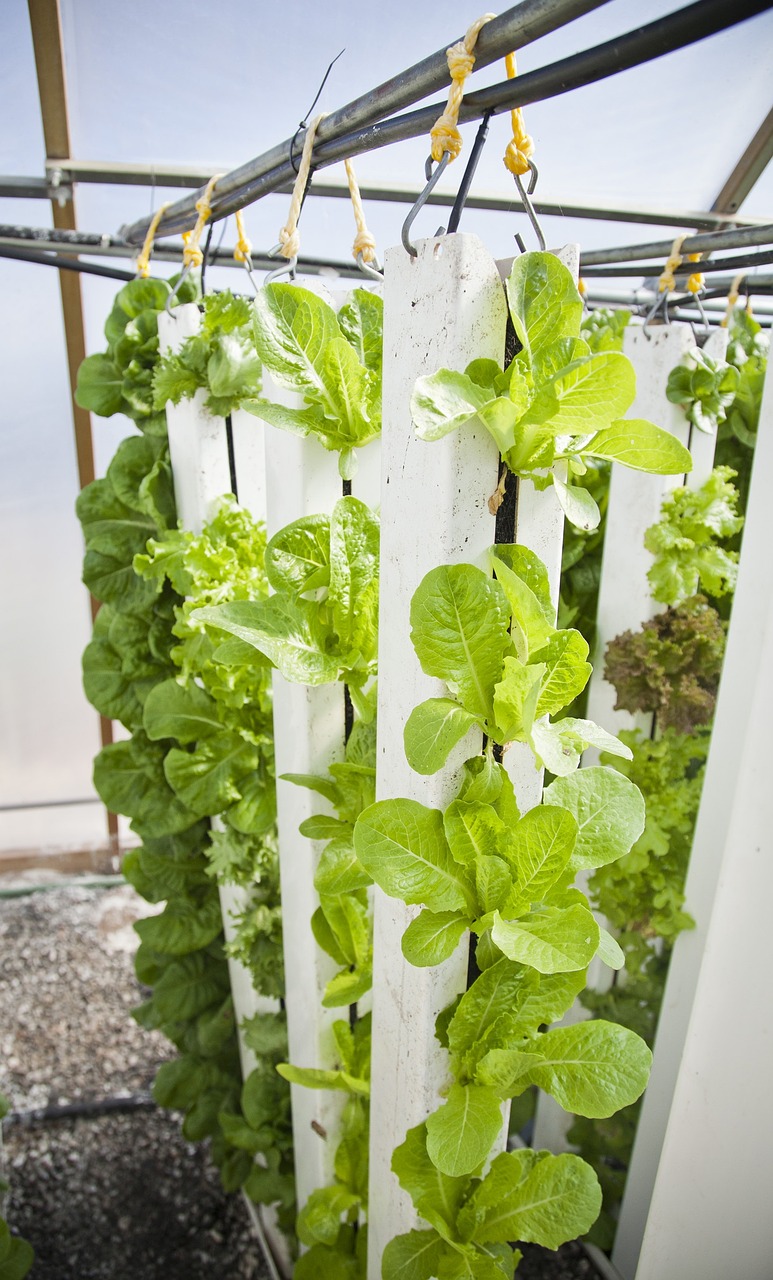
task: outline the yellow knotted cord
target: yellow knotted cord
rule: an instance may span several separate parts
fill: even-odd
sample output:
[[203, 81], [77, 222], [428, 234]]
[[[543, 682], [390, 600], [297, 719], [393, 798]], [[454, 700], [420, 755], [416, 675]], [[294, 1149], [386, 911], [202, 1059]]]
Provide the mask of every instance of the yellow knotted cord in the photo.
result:
[[[740, 272], [733, 279], [728, 295], [727, 306], [725, 314], [721, 322], [721, 327], [727, 328], [739, 298], [740, 286], [745, 278], [746, 272]], [[749, 309], [747, 298], [747, 310]]]
[[164, 212], [169, 206], [171, 202], [164, 202], [154, 214], [149, 225], [143, 245], [135, 263], [138, 278], [144, 279], [149, 276], [149, 264], [157, 229]]
[[237, 242], [233, 254], [235, 260], [250, 269], [252, 268], [252, 244], [246, 235], [242, 209], [235, 211], [234, 217], [237, 234]]
[[199, 246], [200, 240], [205, 226], [211, 214], [211, 196], [217, 181], [224, 175], [220, 173], [212, 177], [207, 183], [203, 193], [195, 205], [198, 217], [194, 227], [182, 235], [184, 247], [183, 254], [183, 264], [184, 268], [199, 267], [203, 261], [203, 254]]
[[[686, 288], [691, 294], [696, 295], [703, 289], [704, 283], [704, 277], [702, 273], [696, 272], [689, 276], [686, 284]], [[699, 253], [688, 254], [687, 260], [691, 262], [699, 262], [702, 255]]]
[[685, 233], [674, 240], [670, 253], [659, 278], [658, 287], [659, 292], [672, 292], [675, 288], [675, 274], [682, 263], [681, 247], [687, 237]]
[[315, 137], [318, 127], [328, 113], [319, 113], [307, 127], [300, 164], [292, 194], [290, 209], [286, 223], [279, 233], [279, 253], [286, 259], [297, 258], [300, 246], [300, 236], [297, 226], [308, 180]]
[[[532, 137], [526, 132], [522, 109], [516, 108], [511, 111], [512, 139], [507, 148], [504, 157], [504, 163], [509, 172], [513, 174], [523, 175], [530, 169], [529, 160], [534, 152], [534, 143]], [[517, 74], [516, 58], [514, 53], [509, 53], [505, 59], [508, 79], [514, 79]]]
[[451, 161], [458, 157], [462, 148], [462, 138], [458, 128], [458, 117], [462, 102], [465, 83], [473, 68], [475, 61], [474, 49], [480, 30], [497, 15], [488, 13], [476, 20], [470, 27], [462, 40], [448, 49], [446, 53], [451, 81], [446, 108], [431, 130], [431, 157], [438, 164], [447, 151]]
[[587, 285], [585, 281], [582, 277], [579, 277], [577, 284], [578, 291], [583, 298], [587, 295]]
[[352, 255], [356, 261], [361, 253], [363, 262], [370, 264], [374, 263], [376, 258], [376, 244], [375, 239], [367, 227], [359, 188], [353, 164], [350, 159], [345, 159], [345, 167], [354, 216], [357, 230], [352, 249]]

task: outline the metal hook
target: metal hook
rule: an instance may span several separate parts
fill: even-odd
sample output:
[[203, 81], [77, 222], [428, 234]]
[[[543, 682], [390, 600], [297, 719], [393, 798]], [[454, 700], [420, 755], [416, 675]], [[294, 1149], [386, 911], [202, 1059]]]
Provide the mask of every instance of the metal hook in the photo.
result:
[[192, 269], [192, 263], [184, 266], [175, 285], [167, 297], [165, 305], [165, 309], [168, 315], [173, 316], [172, 303]]
[[531, 223], [537, 238], [540, 250], [545, 252], [546, 246], [546, 240], [534, 208], [529, 198], [535, 190], [539, 174], [537, 167], [530, 158], [527, 163], [531, 172], [528, 188], [524, 187], [521, 174], [513, 174], [525, 211]]
[[[269, 284], [286, 275], [290, 276], [291, 281], [294, 281], [295, 277], [298, 259], [296, 255], [291, 258], [282, 262], [279, 266], [265, 276], [263, 282], [264, 286]], [[277, 243], [270, 251], [269, 249], [267, 256], [273, 259], [279, 253], [282, 247], [281, 243]]]
[[663, 292], [659, 293], [654, 304], [651, 309], [647, 314], [643, 322], [643, 332], [646, 339], [650, 341], [652, 336], [648, 331], [649, 326], [654, 320], [659, 309], [664, 307], [664, 325], [670, 324], [670, 320], [668, 312], [668, 291], [664, 290]]
[[704, 337], [708, 337], [711, 332], [711, 328], [708, 317], [699, 293], [693, 295], [696, 304], [700, 313], [704, 328]]
[[432, 172], [433, 161], [431, 156], [426, 160], [425, 169], [426, 185], [406, 218], [402, 229], [401, 238], [403, 246], [412, 257], [417, 257], [418, 251], [409, 238], [411, 228], [417, 216], [426, 203], [431, 193], [448, 164], [452, 158], [450, 152], [446, 151], [434, 172]]
[[377, 258], [374, 258], [373, 263], [369, 264], [364, 261], [363, 253], [361, 250], [356, 256], [356, 261], [360, 270], [365, 276], [382, 284], [384, 280], [383, 270], [380, 266]]

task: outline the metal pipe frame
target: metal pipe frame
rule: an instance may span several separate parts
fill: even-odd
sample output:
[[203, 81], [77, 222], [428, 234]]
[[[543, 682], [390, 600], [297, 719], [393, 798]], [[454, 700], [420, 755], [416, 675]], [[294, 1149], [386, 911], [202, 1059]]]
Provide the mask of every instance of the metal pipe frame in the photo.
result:
[[[160, 188], [199, 188], [210, 176], [207, 170], [151, 164], [125, 164], [68, 159], [47, 162], [48, 178], [0, 176], [0, 197], [52, 198], [70, 191], [72, 184], [124, 185]], [[534, 198], [531, 203], [540, 215], [657, 226], [689, 227], [698, 230], [722, 229], [728, 220], [721, 212], [648, 208], [542, 200]], [[397, 183], [380, 182], [360, 184], [362, 199], [385, 203], [414, 204], [421, 193], [420, 188]], [[515, 192], [500, 193], [478, 189], [470, 193], [465, 204], [467, 209], [512, 213], [526, 212]], [[330, 177], [316, 180], [307, 193], [309, 197], [351, 200], [347, 182]], [[437, 187], [430, 194], [425, 204], [452, 208], [457, 192]], [[755, 227], [763, 224], [766, 219], [736, 215], [734, 225]], [[285, 196], [291, 193], [291, 185], [285, 184], [274, 193]], [[61, 186], [52, 186], [51, 176], [61, 175], [65, 181]]]
[[[724, 0], [698, 0], [694, 4], [590, 50], [465, 97], [459, 117], [461, 123], [559, 95], [603, 79], [693, 43], [767, 10], [771, 0], [737, 0], [730, 11]], [[445, 104], [437, 104], [378, 123], [370, 123], [344, 133], [340, 118], [351, 109], [343, 108], [321, 123], [311, 162], [316, 168], [405, 139], [427, 134]], [[212, 195], [213, 219], [217, 221], [293, 180], [294, 170], [289, 160], [289, 141], [223, 177]], [[161, 220], [158, 231], [160, 237], [188, 229], [194, 221], [197, 192], [171, 205]], [[534, 14], [535, 0], [528, 2], [502, 16], [514, 29], [508, 44], [516, 48], [527, 42], [523, 13], [528, 4], [532, 19], [528, 39], [534, 39], [538, 22]], [[542, 35], [569, 20], [565, 2], [541, 6]], [[121, 231], [130, 243], [142, 244], [150, 221], [146, 216]], [[361, 114], [385, 114], [377, 91], [358, 101]], [[413, 87], [413, 100], [420, 96]], [[411, 71], [403, 77], [410, 81]]]
[[[765, 223], [758, 226], [715, 231], [689, 237], [685, 239], [680, 250], [681, 254], [714, 252], [718, 250], [773, 244], [773, 224]], [[665, 240], [654, 242], [588, 251], [581, 255], [581, 271], [593, 266], [638, 261], [644, 259], [665, 259], [670, 253], [673, 242]]]
[[[696, 272], [704, 274], [745, 269], [751, 270], [755, 267], [770, 264], [773, 260], [773, 248], [759, 253], [740, 254], [735, 257], [715, 260], [705, 260], [691, 264], [685, 264], [674, 272], [676, 280], [686, 280], [688, 276]], [[581, 262], [581, 273], [595, 279], [637, 276], [651, 277], [654, 273], [651, 264], [633, 264], [595, 267]]]

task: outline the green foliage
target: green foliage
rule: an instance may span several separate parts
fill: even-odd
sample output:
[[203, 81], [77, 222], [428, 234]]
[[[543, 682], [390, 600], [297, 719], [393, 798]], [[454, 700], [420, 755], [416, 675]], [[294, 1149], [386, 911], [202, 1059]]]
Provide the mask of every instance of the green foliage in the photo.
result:
[[719, 544], [740, 532], [744, 518], [738, 514], [739, 494], [732, 481], [736, 473], [725, 467], [716, 467], [700, 489], [677, 488], [664, 498], [660, 521], [646, 531], [644, 545], [655, 557], [648, 574], [654, 600], [674, 607], [700, 591], [711, 597], [718, 597], [735, 591], [738, 554]]
[[682, 363], [672, 370], [669, 376], [666, 390], [667, 398], [673, 403], [681, 405], [690, 423], [707, 433], [716, 434], [719, 423], [723, 421], [738, 389], [739, 377], [737, 369], [724, 361], [714, 359], [697, 347], [687, 351]]
[[617, 689], [616, 710], [655, 712], [660, 727], [671, 727], [686, 734], [712, 721], [724, 653], [727, 625], [702, 595], [696, 595], [648, 620], [638, 632], [626, 631], [609, 643], [606, 651], [605, 676]]
[[[466, 762], [458, 795], [443, 812], [404, 798], [376, 802], [362, 812], [353, 829], [357, 859], [384, 893], [424, 908], [403, 934], [403, 954], [416, 966], [438, 965], [451, 956], [469, 929], [477, 937], [478, 978], [438, 1020], [437, 1036], [448, 1050], [452, 1081], [443, 1103], [394, 1153], [393, 1168], [431, 1230], [396, 1237], [385, 1251], [383, 1276], [512, 1276], [516, 1260], [507, 1243], [514, 1239], [538, 1241], [552, 1248], [590, 1227], [601, 1206], [601, 1192], [592, 1169], [574, 1157], [527, 1151], [498, 1156], [484, 1178], [479, 1176], [501, 1127], [501, 1102], [539, 1086], [581, 1115], [604, 1118], [636, 1101], [646, 1084], [651, 1052], [635, 1033], [602, 1020], [550, 1031], [543, 1029], [563, 1015], [585, 983], [587, 966], [595, 954], [617, 967], [623, 960], [618, 947], [597, 925], [585, 896], [571, 885], [577, 869], [603, 866], [627, 854], [645, 828], [641, 794], [624, 775], [603, 767], [574, 772], [582, 742], [600, 740], [603, 732], [588, 722], [557, 721], [568, 728], [560, 750], [569, 753], [541, 805], [520, 816], [508, 776], [493, 755], [493, 744], [527, 740], [541, 758], [550, 753], [535, 735], [536, 718], [562, 712], [588, 679], [587, 647], [576, 632], [557, 630], [550, 621], [546, 570], [532, 553], [517, 547], [497, 547], [496, 581], [468, 565], [431, 570], [414, 594], [411, 613], [413, 646], [425, 671], [444, 680], [451, 696], [433, 700], [406, 729], [406, 751], [413, 765], [427, 772], [466, 730], [468, 719], [487, 733], [487, 752]], [[613, 748], [629, 756], [630, 751], [610, 737]]]
[[418, 436], [426, 440], [435, 440], [468, 423], [481, 421], [493, 437], [509, 470], [543, 488], [552, 483], [569, 522], [587, 531], [597, 527], [601, 514], [588, 488], [566, 484], [550, 467], [566, 459], [572, 471], [583, 475], [588, 457], [617, 461], [633, 468], [660, 474], [677, 474], [691, 470], [690, 453], [669, 433], [648, 422], [623, 418], [635, 398], [635, 378], [631, 362], [615, 347], [619, 335], [605, 343], [595, 334], [596, 351], [581, 337], [582, 303], [569, 270], [552, 254], [534, 252], [516, 258], [506, 287], [511, 316], [521, 348], [503, 374], [494, 361], [475, 360], [464, 373], [445, 370], [418, 379], [410, 405]]
[[279, 387], [303, 395], [303, 406], [295, 409], [263, 398], [245, 402], [244, 407], [274, 425], [303, 436], [314, 435], [326, 449], [340, 452], [339, 469], [343, 478], [351, 479], [357, 468], [355, 450], [380, 435], [381, 426], [382, 302], [376, 295], [357, 289], [338, 315], [318, 295], [293, 284], [273, 283], [260, 290], [255, 303], [254, 340], [261, 361]]
[[156, 412], [163, 412], [168, 401], [176, 405], [184, 398], [192, 398], [200, 387], [207, 390], [206, 407], [213, 415], [226, 416], [248, 399], [260, 395], [260, 361], [255, 350], [252, 334], [253, 307], [251, 303], [225, 290], [205, 296], [202, 303], [203, 309], [199, 332], [185, 340], [179, 351], [160, 360], [153, 373], [153, 405]]
[[[102, 416], [122, 413], [131, 418], [147, 437], [166, 437], [165, 417], [155, 407], [153, 397], [153, 374], [158, 362], [158, 319], [177, 277], [169, 282], [151, 279], [129, 281], [118, 293], [105, 326], [108, 347], [106, 353], [88, 356], [79, 367], [76, 400], [81, 407]], [[197, 301], [199, 294], [198, 275], [194, 274], [186, 280], [177, 296], [179, 302]]]
[[560, 776], [576, 769], [582, 749], [591, 744], [627, 755], [627, 748], [590, 721], [566, 717], [552, 723], [547, 717], [565, 709], [583, 690], [589, 677], [588, 647], [578, 631], [553, 626], [546, 570], [534, 554], [522, 546], [499, 544], [492, 558], [496, 581], [470, 565], [447, 566], [429, 572], [416, 591], [411, 606], [412, 640], [424, 672], [445, 680], [452, 697], [428, 700], [412, 711], [405, 728], [406, 755], [411, 766], [420, 773], [434, 773], [445, 761], [452, 746], [474, 725], [479, 727], [492, 743], [528, 742], [540, 762]]
[[741, 511], [745, 510], [751, 474], [751, 463], [756, 440], [762, 394], [767, 364], [768, 339], [746, 308], [735, 308], [729, 327], [729, 342], [727, 358], [739, 371], [739, 382], [735, 397], [727, 412], [727, 417], [719, 428], [715, 458], [716, 463], [730, 466], [737, 474], [737, 484], [741, 497]]
[[20, 1237], [12, 1235], [6, 1221], [0, 1216], [0, 1280], [23, 1280], [30, 1270], [33, 1264], [35, 1255], [31, 1245]]
[[596, 871], [590, 882], [591, 899], [605, 917], [621, 934], [637, 932], [646, 937], [659, 936], [672, 944], [679, 932], [693, 923], [682, 910], [684, 899], [683, 887], [690, 855], [710, 737], [708, 733], [681, 734], [668, 727], [657, 739], [649, 739], [636, 730], [621, 734], [632, 748], [631, 761], [608, 762], [638, 786], [646, 801], [646, 820], [644, 830], [626, 855]]
[[582, 337], [588, 344], [593, 353], [608, 350], [620, 351], [623, 349], [623, 334], [631, 318], [631, 312], [623, 309], [616, 310], [600, 307], [594, 309], [583, 317], [580, 332]]
[[[269, 671], [249, 650], [224, 667], [213, 655], [220, 643], [188, 620], [195, 605], [266, 596], [264, 533], [231, 502], [225, 499], [199, 538], [178, 530], [163, 415], [151, 415], [150, 384], [158, 359], [156, 319], [169, 290], [163, 282], [137, 281], [121, 291], [106, 330], [118, 361], [132, 333], [133, 310], [151, 336], [122, 381], [121, 401], [108, 402], [93, 374], [105, 370], [102, 356], [84, 364], [79, 395], [82, 404], [100, 394], [103, 413], [126, 410], [128, 378], [144, 388], [147, 404], [133, 414], [146, 434], [122, 441], [105, 477], [84, 490], [77, 503], [86, 541], [85, 580], [102, 604], [83, 663], [86, 694], [103, 715], [121, 720], [132, 736], [102, 750], [95, 763], [95, 784], [109, 808], [130, 817], [143, 843], [124, 858], [124, 873], [140, 894], [165, 909], [138, 923], [137, 978], [153, 992], [134, 1014], [142, 1026], [162, 1030], [182, 1055], [162, 1068], [153, 1089], [159, 1101], [184, 1111], [183, 1130], [190, 1141], [209, 1137], [225, 1188], [233, 1191], [244, 1183], [254, 1198], [278, 1202], [286, 1227], [292, 1223], [292, 1158], [287, 1085], [275, 1074], [274, 1063], [285, 1051], [280, 1039], [269, 1037], [257, 1073], [243, 1089], [215, 874], [248, 887], [250, 897], [231, 949], [250, 967], [258, 990], [281, 997], [282, 983]], [[224, 830], [210, 832], [208, 819], [226, 808]], [[258, 1096], [263, 1096], [264, 1119], [259, 1121]]]
[[354, 825], [359, 815], [375, 799], [376, 749], [375, 724], [356, 721], [346, 746], [344, 760], [330, 765], [328, 777], [292, 774], [284, 775], [284, 779], [317, 792], [335, 811], [335, 817], [322, 814], [306, 819], [300, 826], [300, 833], [312, 839], [329, 841], [320, 854], [314, 879], [320, 905], [311, 921], [317, 944], [342, 967], [328, 983], [322, 1000], [325, 1007], [353, 1006], [370, 988], [372, 981], [372, 942], [367, 889], [373, 881], [358, 860], [353, 845]]
[[379, 525], [377, 518], [361, 500], [348, 495], [337, 502], [330, 518], [321, 515], [301, 518], [277, 533], [266, 548], [266, 574], [274, 592], [267, 600], [219, 604], [197, 610], [191, 622], [227, 633], [240, 641], [239, 656], [245, 649], [263, 656], [290, 681], [314, 685], [340, 680], [346, 683], [360, 715], [369, 719], [373, 710], [364, 689], [375, 673], [377, 649]]

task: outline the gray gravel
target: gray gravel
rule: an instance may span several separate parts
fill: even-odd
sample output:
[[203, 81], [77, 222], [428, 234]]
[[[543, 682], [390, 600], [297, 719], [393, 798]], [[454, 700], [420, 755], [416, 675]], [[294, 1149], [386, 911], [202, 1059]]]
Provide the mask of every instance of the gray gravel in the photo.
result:
[[[31, 1125], [5, 1123], [4, 1163], [11, 1190], [3, 1211], [14, 1230], [28, 1239], [37, 1252], [30, 1280], [204, 1280], [214, 1275], [236, 1280], [262, 1280], [267, 1274], [241, 1198], [224, 1194], [205, 1147], [182, 1140], [178, 1117], [157, 1109]], [[131, 963], [137, 940], [131, 923], [150, 909], [127, 885], [116, 889], [67, 888], [0, 902], [0, 1086], [17, 1112], [66, 1103], [148, 1091], [157, 1067], [175, 1052], [160, 1034], [143, 1031], [129, 1015], [141, 997]]]

